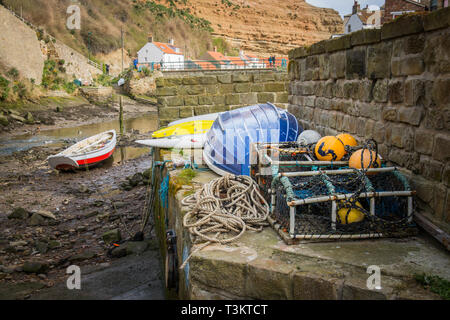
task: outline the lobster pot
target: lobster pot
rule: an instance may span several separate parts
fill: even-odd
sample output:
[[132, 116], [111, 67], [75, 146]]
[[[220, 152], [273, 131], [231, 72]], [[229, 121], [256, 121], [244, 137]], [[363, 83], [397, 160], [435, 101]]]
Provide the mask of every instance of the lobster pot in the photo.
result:
[[266, 200], [270, 201], [270, 190], [272, 182], [272, 177], [278, 173], [291, 172], [314, 171], [319, 169], [326, 170], [336, 169], [348, 164], [348, 161], [333, 162], [327, 161], [314, 161], [310, 155], [311, 151], [300, 146], [295, 142], [289, 142], [278, 144], [253, 144], [253, 158], [250, 175], [258, 184]]
[[331, 170], [320, 172], [303, 172], [289, 173], [274, 178], [274, 185], [271, 196], [272, 223], [285, 240], [293, 239], [308, 240], [334, 240], [408, 236], [418, 233], [412, 219], [414, 207], [413, 195], [406, 178], [394, 168], [373, 169], [367, 174], [357, 170]]

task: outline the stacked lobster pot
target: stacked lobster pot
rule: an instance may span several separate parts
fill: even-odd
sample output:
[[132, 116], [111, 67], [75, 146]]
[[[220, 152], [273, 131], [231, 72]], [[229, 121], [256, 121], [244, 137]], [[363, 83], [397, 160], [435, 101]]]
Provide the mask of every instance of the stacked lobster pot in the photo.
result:
[[[307, 145], [297, 142], [278, 144], [253, 144], [252, 149], [251, 176], [258, 184], [263, 194], [271, 205], [270, 223], [286, 243], [290, 244], [305, 240], [312, 241], [379, 238], [384, 237], [402, 237], [417, 234], [417, 229], [413, 221], [414, 203], [414, 193], [407, 180], [397, 167], [387, 167], [376, 151], [376, 144], [370, 141], [362, 146], [345, 146], [345, 155], [338, 160], [320, 158], [320, 142]], [[354, 165], [355, 159], [360, 163], [360, 167]], [[367, 154], [371, 165], [367, 165]]]

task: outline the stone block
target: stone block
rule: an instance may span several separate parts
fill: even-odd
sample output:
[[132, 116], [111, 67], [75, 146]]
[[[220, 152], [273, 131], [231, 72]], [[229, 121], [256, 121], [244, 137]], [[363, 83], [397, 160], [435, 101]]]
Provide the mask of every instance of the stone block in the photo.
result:
[[179, 114], [180, 118], [186, 118], [194, 116], [194, 111], [192, 106], [181, 106], [179, 110]]
[[410, 124], [416, 126], [420, 124], [422, 116], [422, 108], [420, 107], [400, 107], [398, 110], [398, 121]]
[[372, 100], [372, 89], [374, 85], [374, 81], [370, 80], [361, 80], [359, 83], [358, 97], [357, 97], [360, 101], [369, 102]]
[[382, 112], [381, 106], [375, 104], [363, 103], [358, 103], [357, 102], [356, 107], [359, 112], [359, 114], [358, 115], [375, 120], [380, 120], [381, 118], [381, 110]]
[[424, 15], [423, 22], [425, 31], [430, 31], [448, 27], [450, 26], [450, 7], [448, 7], [433, 12], [425, 16]]
[[190, 276], [192, 280], [203, 284], [209, 287], [220, 289], [240, 296], [245, 296], [246, 272], [246, 265], [240, 261], [231, 261], [227, 260], [206, 258], [194, 255], [190, 262]]
[[252, 84], [250, 83], [237, 83], [235, 84], [234, 85], [234, 92], [239, 93], [246, 93], [251, 91], [251, 88]]
[[204, 76], [199, 78], [199, 83], [205, 85], [215, 84], [218, 83], [218, 80], [216, 76]]
[[172, 97], [168, 97], [158, 98], [158, 104], [161, 106], [180, 106], [184, 105], [184, 101], [183, 97], [179, 96], [176, 96]]
[[233, 82], [251, 82], [252, 80], [252, 75], [248, 74], [244, 74], [240, 73], [242, 74], [233, 74], [232, 76]]
[[431, 131], [425, 129], [419, 128], [420, 129], [416, 129], [415, 133], [414, 146], [414, 150], [419, 153], [424, 154], [431, 155], [433, 150], [434, 138], [434, 133]]
[[[246, 105], [250, 105], [257, 104], [258, 102], [258, 100], [257, 93], [241, 93], [240, 95], [239, 93], [240, 99], [240, 103]], [[286, 101], [287, 99], [287, 92], [286, 94]]]
[[199, 102], [198, 97], [199, 96], [188, 96], [184, 97], [184, 105], [191, 106], [198, 105]]
[[450, 185], [450, 163], [447, 163], [443, 171], [442, 177], [442, 181], [448, 188]]
[[410, 106], [414, 106], [418, 104], [420, 99], [424, 96], [425, 92], [425, 88], [424, 83], [422, 80], [416, 79], [405, 80], [405, 101], [406, 105]]
[[195, 116], [204, 115], [202, 114], [207, 114], [211, 113], [211, 106], [194, 106], [194, 112]]
[[249, 263], [246, 278], [246, 296], [257, 299], [272, 300], [278, 300], [293, 299], [292, 292], [292, 283], [290, 276], [294, 269], [293, 266], [271, 259], [256, 259]]
[[367, 52], [367, 74], [368, 78], [372, 79], [376, 79], [389, 78], [391, 71], [391, 66], [389, 62], [391, 61], [392, 48], [392, 44], [381, 43], [376, 45], [368, 47]]
[[380, 42], [381, 38], [381, 30], [379, 29], [364, 29], [351, 33], [351, 44], [352, 46], [365, 45]]
[[[275, 76], [273, 72], [268, 73], [266, 72], [262, 73], [260, 73], [254, 74], [253, 79], [253, 81], [256, 83], [267, 82], [271, 82], [275, 81]], [[296, 64], [298, 68], [298, 64], [296, 62]]]
[[448, 190], [444, 185], [440, 184], [435, 184], [434, 188], [434, 192], [433, 203], [432, 207], [434, 211], [434, 216], [439, 220], [444, 220], [446, 213], [445, 211], [449, 210], [445, 207], [446, 205], [446, 201]]
[[179, 112], [180, 108], [176, 107], [162, 107], [164, 108], [159, 108], [158, 113], [159, 117], [163, 119], [170, 119], [174, 120], [179, 118]]
[[335, 39], [329, 40], [325, 42], [324, 49], [328, 52], [332, 52], [344, 50], [351, 48], [351, 35], [346, 35]]
[[426, 203], [431, 203], [433, 199], [434, 192], [433, 187], [434, 187], [434, 183], [420, 176], [415, 176], [413, 177], [415, 178], [410, 180], [411, 185], [412, 189], [417, 191], [417, 195], [420, 199]]
[[231, 84], [232, 82], [232, 78], [231, 74], [227, 74], [225, 75], [218, 75], [217, 78], [218, 82], [224, 84]]
[[380, 122], [376, 122], [375, 125], [372, 138], [379, 144], [381, 144], [384, 142], [385, 138], [385, 131], [386, 127], [384, 123]]
[[381, 40], [391, 39], [407, 35], [419, 33], [424, 30], [423, 23], [423, 17], [420, 15], [403, 15], [398, 18], [394, 21], [384, 24], [381, 29]]
[[424, 162], [423, 169], [423, 176], [428, 179], [440, 182], [442, 178], [442, 174], [443, 172], [444, 166], [441, 162], [427, 158]]
[[335, 79], [337, 79], [344, 78], [346, 73], [346, 53], [344, 52], [337, 52], [330, 55], [330, 66], [331, 64], [330, 72], [330, 76]]
[[349, 79], [360, 78], [366, 75], [366, 48], [354, 48], [356, 49], [346, 51], [346, 78]]
[[195, 85], [191, 86], [188, 86], [186, 89], [186, 93], [189, 95], [197, 95], [204, 94], [205, 92], [205, 87], [202, 85]]
[[400, 75], [418, 75], [422, 74], [425, 70], [425, 67], [423, 59], [421, 56], [415, 56], [413, 57], [407, 57], [403, 58], [400, 62]]
[[293, 298], [296, 300], [335, 300], [339, 299], [339, 292], [341, 288], [342, 284], [342, 280], [335, 278], [327, 277], [327, 275], [319, 275], [314, 273], [304, 272], [296, 272], [293, 277]]
[[425, 38], [424, 34], [415, 34], [417, 35], [413, 35], [406, 38], [404, 44], [405, 42], [404, 53], [407, 55], [412, 54], [416, 54], [420, 53], [424, 50], [425, 42]]
[[328, 54], [324, 54], [319, 56], [319, 78], [323, 80], [325, 80], [329, 78], [330, 76], [330, 63], [329, 56]]
[[264, 90], [264, 84], [262, 83], [255, 83], [251, 85], [251, 92], [263, 92]]
[[203, 96], [198, 96], [198, 104], [201, 105], [212, 105], [214, 103], [214, 99], [213, 96], [209, 95], [201, 95]]
[[257, 95], [258, 103], [275, 102], [275, 94], [273, 93], [258, 93]]
[[286, 91], [286, 87], [285, 83], [279, 82], [276, 82], [272, 83], [266, 83], [264, 86], [264, 91], [269, 92], [282, 92]]
[[378, 80], [377, 81], [373, 89], [373, 97], [376, 102], [387, 102], [388, 94], [388, 80], [386, 79], [380, 80], [382, 79]]
[[432, 91], [432, 95], [433, 99], [437, 106], [449, 106], [450, 104], [450, 92], [449, 94], [450, 86], [450, 78], [444, 79], [440, 78], [442, 79], [436, 79], [434, 82]]
[[433, 158], [440, 161], [445, 162], [450, 160], [450, 134], [446, 133], [448, 134], [439, 134], [435, 135], [433, 151]]
[[278, 103], [288, 103], [288, 93], [276, 93], [275, 102]]
[[201, 82], [199, 82], [199, 77], [184, 77], [183, 80], [183, 84], [186, 85], [197, 85]]
[[233, 93], [234, 88], [233, 84], [224, 84], [219, 86], [218, 93], [222, 94], [226, 94]]
[[391, 129], [391, 136], [390, 143], [394, 146], [401, 148], [403, 148], [404, 147], [403, 140], [405, 128], [405, 126], [395, 124], [397, 125], [393, 125]]
[[208, 94], [217, 94], [218, 92], [218, 86], [216, 85], [204, 85], [205, 91]]
[[[284, 82], [289, 81], [289, 77], [287, 73], [285, 72], [278, 72], [273, 74], [274, 76], [274, 80], [277, 81], [282, 81]], [[256, 82], [255, 80], [254, 82]]]
[[[158, 96], [173, 96], [177, 95], [177, 88], [175, 87], [157, 87], [157, 89], [155, 95]], [[159, 77], [158, 79], [160, 79]]]
[[229, 94], [225, 96], [225, 103], [228, 105], [235, 105], [240, 104], [240, 98], [238, 94]]
[[399, 103], [403, 102], [404, 98], [404, 85], [402, 80], [391, 80], [388, 85], [388, 100], [393, 103]]

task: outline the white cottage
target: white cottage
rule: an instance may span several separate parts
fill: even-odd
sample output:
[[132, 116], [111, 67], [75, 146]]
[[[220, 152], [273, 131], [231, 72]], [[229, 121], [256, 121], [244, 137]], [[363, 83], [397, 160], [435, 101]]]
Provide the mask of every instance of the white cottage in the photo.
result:
[[353, 9], [351, 15], [344, 16], [345, 34], [357, 31], [363, 29], [368, 29], [377, 28], [381, 27], [381, 22], [382, 12], [378, 6], [368, 6], [361, 10], [359, 3], [356, 1], [354, 1]]
[[174, 42], [172, 38], [168, 43], [154, 42], [152, 37], [150, 36], [147, 44], [138, 51], [138, 63], [140, 66], [144, 65], [151, 69], [160, 68], [163, 70], [180, 70], [184, 69], [184, 56], [180, 49], [174, 46]]

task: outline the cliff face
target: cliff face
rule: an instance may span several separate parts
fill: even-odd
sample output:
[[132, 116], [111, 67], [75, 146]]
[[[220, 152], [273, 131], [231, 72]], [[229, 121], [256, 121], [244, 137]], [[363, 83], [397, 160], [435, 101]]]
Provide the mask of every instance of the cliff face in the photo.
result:
[[125, 46], [132, 56], [146, 43], [148, 34], [152, 33], [156, 40], [164, 42], [174, 37], [176, 45], [186, 50], [190, 58], [197, 58], [213, 47], [209, 27], [199, 28], [209, 21], [214, 31], [212, 35], [227, 39], [233, 48], [263, 56], [287, 54], [290, 49], [327, 39], [334, 33], [342, 33], [343, 21], [336, 11], [314, 7], [301, 0], [156, 0], [152, 1], [142, 0], [93, 0], [76, 2], [81, 8], [81, 30], [72, 33], [66, 27], [67, 7], [72, 4], [73, 0], [0, 0], [6, 5], [12, 7], [17, 13], [23, 11], [23, 17], [36, 25], [44, 27], [48, 32], [63, 42], [87, 55], [89, 46], [91, 52], [99, 58], [116, 51], [120, 46], [120, 27], [123, 26], [125, 33]]
[[[268, 56], [274, 54], [285, 54], [291, 49], [303, 45], [308, 45], [318, 41], [330, 38], [332, 33], [343, 33], [343, 22], [337, 11], [329, 9], [318, 8], [308, 4], [303, 0], [285, 0], [281, 1], [265, 0], [191, 0], [186, 3], [185, 7], [190, 8], [190, 12], [211, 22], [214, 29], [214, 34], [227, 39], [232, 43], [233, 47], [240, 48], [248, 52], [255, 53], [262, 56]], [[166, 0], [161, 0], [161, 4]]]

